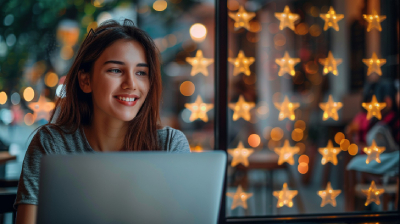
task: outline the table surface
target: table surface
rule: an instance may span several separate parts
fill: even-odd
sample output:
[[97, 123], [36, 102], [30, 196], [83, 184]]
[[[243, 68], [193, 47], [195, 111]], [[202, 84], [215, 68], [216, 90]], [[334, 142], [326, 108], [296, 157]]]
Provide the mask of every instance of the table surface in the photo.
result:
[[7, 162], [8, 161], [16, 160], [16, 156], [8, 154], [10, 153], [8, 152], [0, 152], [0, 165], [1, 165]]

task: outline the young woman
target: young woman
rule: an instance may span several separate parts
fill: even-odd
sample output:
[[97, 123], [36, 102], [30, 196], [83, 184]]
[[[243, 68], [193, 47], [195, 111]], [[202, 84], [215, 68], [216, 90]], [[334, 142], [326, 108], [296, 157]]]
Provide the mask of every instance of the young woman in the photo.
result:
[[40, 160], [43, 155], [54, 154], [89, 153], [117, 151], [153, 151], [186, 152], [190, 151], [187, 139], [183, 133], [177, 130], [167, 127], [160, 129], [159, 124], [159, 106], [161, 95], [161, 86], [160, 63], [157, 49], [153, 41], [145, 32], [134, 26], [132, 21], [126, 19], [122, 26], [115, 21], [111, 20], [104, 23], [94, 31], [90, 32], [82, 44], [65, 80], [65, 88], [63, 92], [63, 97], [58, 99], [51, 118], [52, 123], [40, 127], [34, 136], [29, 146], [24, 159], [15, 205], [17, 209], [17, 223], [35, 223], [38, 200]]

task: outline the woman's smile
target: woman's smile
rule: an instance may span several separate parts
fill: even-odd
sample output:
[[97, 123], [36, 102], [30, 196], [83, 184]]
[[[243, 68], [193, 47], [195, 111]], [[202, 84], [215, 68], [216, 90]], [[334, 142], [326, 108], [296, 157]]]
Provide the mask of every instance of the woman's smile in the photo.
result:
[[116, 101], [126, 106], [134, 106], [138, 100], [139, 98], [138, 96], [134, 95], [118, 95], [113, 97], [115, 98], [113, 99], [116, 99]]

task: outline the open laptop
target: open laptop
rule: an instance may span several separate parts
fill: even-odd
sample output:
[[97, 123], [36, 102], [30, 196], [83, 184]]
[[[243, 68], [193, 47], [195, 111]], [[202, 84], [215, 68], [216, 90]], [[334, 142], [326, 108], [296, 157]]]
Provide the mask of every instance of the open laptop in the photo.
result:
[[37, 223], [45, 224], [50, 223], [66, 223], [70, 224], [89, 223], [103, 224], [108, 223], [198, 223], [217, 223], [226, 165], [226, 153], [218, 151], [213, 152], [197, 153], [134, 152], [126, 152], [72, 155], [50, 155], [42, 158], [40, 174], [38, 216]]

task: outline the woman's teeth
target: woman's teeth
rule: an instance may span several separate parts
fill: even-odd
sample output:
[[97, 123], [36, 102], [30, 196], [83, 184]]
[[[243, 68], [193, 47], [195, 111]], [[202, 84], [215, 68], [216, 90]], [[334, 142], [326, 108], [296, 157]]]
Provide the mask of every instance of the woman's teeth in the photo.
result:
[[118, 97], [119, 100], [123, 101], [132, 102], [130, 101], [135, 101], [135, 98], [122, 97]]

